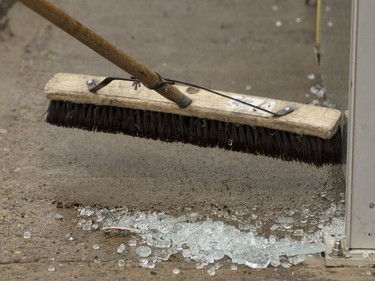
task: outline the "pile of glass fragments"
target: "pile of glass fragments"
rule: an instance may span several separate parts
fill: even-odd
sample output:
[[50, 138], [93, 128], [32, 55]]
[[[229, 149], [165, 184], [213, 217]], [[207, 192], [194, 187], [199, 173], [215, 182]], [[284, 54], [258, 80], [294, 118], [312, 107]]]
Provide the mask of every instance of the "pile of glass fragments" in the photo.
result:
[[[85, 230], [96, 230], [101, 229], [105, 231], [121, 231], [137, 235], [138, 241], [130, 240], [129, 245], [135, 247], [142, 267], [154, 268], [157, 262], [168, 260], [173, 255], [181, 254], [185, 258], [195, 261], [198, 269], [205, 267], [227, 257], [231, 260], [233, 266], [240, 265], [245, 265], [251, 268], [265, 268], [269, 266], [281, 266], [287, 268], [302, 262], [310, 255], [324, 252], [325, 248], [321, 238], [326, 230], [335, 235], [342, 235], [344, 226], [342, 219], [330, 218], [330, 223], [316, 228], [314, 233], [305, 233], [303, 229], [293, 230], [293, 217], [279, 217], [273, 222], [267, 238], [262, 234], [258, 234], [250, 229], [244, 230], [223, 222], [214, 220], [208, 216], [203, 218], [197, 213], [192, 212], [179, 217], [173, 217], [163, 213], [130, 212], [126, 208], [107, 210], [109, 209], [97, 209], [90, 207], [79, 207], [80, 218], [77, 224]], [[285, 230], [292, 229], [282, 238], [276, 237], [271, 231], [277, 229]], [[125, 248], [125, 244], [119, 247]], [[263, 233], [268, 232], [263, 229]]]

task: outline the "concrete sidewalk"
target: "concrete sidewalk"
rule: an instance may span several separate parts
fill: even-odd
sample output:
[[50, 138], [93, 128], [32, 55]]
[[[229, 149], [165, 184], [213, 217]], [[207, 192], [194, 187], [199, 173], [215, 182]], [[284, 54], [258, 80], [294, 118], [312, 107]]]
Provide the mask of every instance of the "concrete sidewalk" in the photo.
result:
[[[7, 280], [69, 280], [74, 278], [107, 280], [182, 279], [204, 280], [210, 278], [205, 271], [196, 271], [194, 262], [187, 262], [179, 257], [158, 265], [154, 275], [138, 266], [135, 255], [127, 258], [134, 263], [122, 271], [116, 267], [115, 245], [122, 238], [106, 239], [102, 232], [84, 233], [75, 227], [76, 211], [70, 207], [78, 205], [125, 206], [132, 210], [161, 211], [178, 216], [187, 208], [204, 214], [212, 206], [228, 210], [257, 207], [258, 216], [272, 218], [291, 210], [299, 209], [307, 205], [325, 210], [333, 203], [338, 202], [345, 189], [341, 167], [318, 168], [298, 163], [289, 163], [263, 157], [211, 149], [205, 149], [182, 144], [170, 144], [118, 135], [95, 133], [54, 127], [44, 123], [44, 113], [48, 105], [42, 91], [45, 84], [56, 71], [108, 76], [128, 76], [18, 3], [11, 9], [10, 18], [11, 34], [3, 34], [4, 40], [0, 41], [0, 85], [2, 85], [0, 109], [0, 160], [2, 187], [0, 191], [2, 235], [1, 241], [0, 274]], [[115, 1], [84, 0], [80, 1], [52, 1], [156, 71], [168, 77], [191, 82], [215, 89], [309, 103], [315, 98], [307, 94], [311, 86], [320, 83], [319, 72], [313, 53], [315, 9], [304, 6], [304, 1], [286, 0], [242, 1]], [[290, 269], [269, 269], [260, 271], [242, 267], [235, 273], [223, 268], [214, 278], [220, 280], [371, 280], [367, 269], [326, 269], [321, 258]], [[93, 262], [98, 253], [92, 249], [92, 244], [101, 244], [100, 265]], [[184, 274], [174, 276], [171, 270], [175, 267], [180, 267]], [[25, 231], [31, 231], [33, 237], [26, 241], [22, 236]], [[68, 242], [64, 236], [72, 232], [76, 240]], [[312, 81], [305, 77], [312, 72], [318, 77]], [[57, 269], [53, 272], [47, 272], [52, 262]], [[64, 215], [62, 220], [54, 219], [57, 213]], [[283, 23], [280, 27], [275, 26], [276, 21]]]

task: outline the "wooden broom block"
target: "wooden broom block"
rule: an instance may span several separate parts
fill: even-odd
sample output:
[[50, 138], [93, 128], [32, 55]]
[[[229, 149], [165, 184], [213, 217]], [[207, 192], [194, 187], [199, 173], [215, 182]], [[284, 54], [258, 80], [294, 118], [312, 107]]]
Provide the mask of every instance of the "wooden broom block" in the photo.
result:
[[329, 139], [337, 132], [341, 117], [341, 112], [335, 109], [266, 98], [219, 91], [229, 96], [257, 105], [274, 112], [287, 107], [294, 107], [293, 112], [281, 117], [275, 117], [246, 105], [214, 94], [206, 91], [184, 86], [176, 86], [179, 90], [193, 100], [192, 104], [186, 108], [180, 108], [175, 104], [143, 86], [135, 90], [130, 81], [114, 81], [96, 93], [89, 92], [85, 81], [94, 80], [97, 84], [105, 78], [78, 74], [58, 73], [51, 78], [44, 89], [46, 97], [50, 100], [57, 100], [82, 104], [89, 104], [102, 105], [168, 113], [186, 116], [191, 116], [232, 123], [263, 127], [304, 135], [319, 137], [325, 139]]

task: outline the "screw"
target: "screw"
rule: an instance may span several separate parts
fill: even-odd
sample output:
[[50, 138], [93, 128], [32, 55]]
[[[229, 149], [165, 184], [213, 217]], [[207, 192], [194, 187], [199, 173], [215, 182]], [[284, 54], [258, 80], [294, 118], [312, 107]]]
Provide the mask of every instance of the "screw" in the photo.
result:
[[333, 257], [343, 257], [344, 255], [343, 249], [342, 248], [342, 244], [341, 240], [337, 239], [336, 240], [334, 246], [332, 249], [332, 251], [330, 255]]
[[369, 203], [369, 208], [373, 209], [375, 207], [375, 203]]
[[91, 86], [95, 85], [95, 81], [93, 80], [87, 80], [86, 82], [87, 86]]

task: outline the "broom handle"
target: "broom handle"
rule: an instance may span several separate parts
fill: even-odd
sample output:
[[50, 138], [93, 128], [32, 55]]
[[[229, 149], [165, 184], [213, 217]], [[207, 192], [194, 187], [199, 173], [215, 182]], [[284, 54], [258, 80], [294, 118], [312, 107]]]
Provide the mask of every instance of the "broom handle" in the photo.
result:
[[146, 87], [155, 88], [154, 90], [166, 98], [176, 103], [179, 107], [184, 108], [188, 106], [191, 102], [191, 99], [185, 95], [174, 86], [172, 85], [161, 84], [161, 77], [156, 73], [152, 71], [121, 50], [87, 27], [72, 17], [56, 6], [45, 0], [18, 0], [20, 2], [40, 15], [87, 46], [100, 55], [116, 65], [143, 83]]

